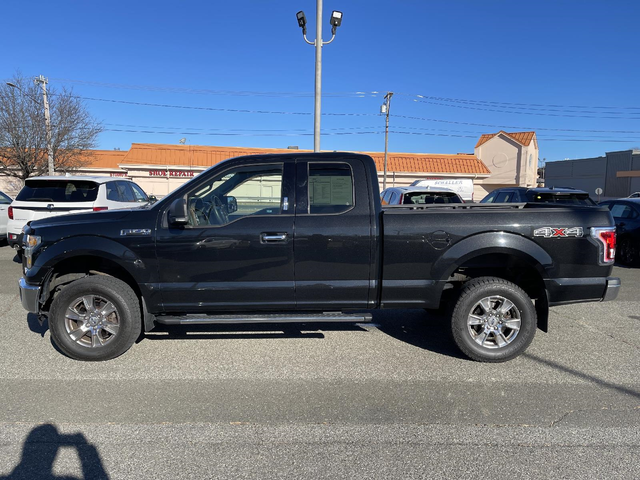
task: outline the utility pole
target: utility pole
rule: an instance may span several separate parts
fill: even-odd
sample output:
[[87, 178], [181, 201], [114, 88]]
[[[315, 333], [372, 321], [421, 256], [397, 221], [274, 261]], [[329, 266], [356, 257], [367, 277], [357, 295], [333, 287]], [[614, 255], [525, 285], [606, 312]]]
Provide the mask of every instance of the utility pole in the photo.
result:
[[383, 184], [383, 190], [387, 189], [386, 188], [387, 180], [387, 171], [388, 149], [388, 138], [389, 118], [391, 97], [393, 96], [393, 92], [388, 92], [384, 97], [384, 102], [381, 107], [381, 113], [385, 115], [385, 146], [384, 161]]
[[46, 87], [49, 80], [42, 75], [34, 78], [34, 84], [40, 84], [42, 88], [43, 96], [45, 118], [46, 138], [48, 161], [48, 173], [50, 176], [54, 175], [54, 163], [52, 143], [51, 127], [49, 105]]
[[306, 36], [306, 18], [303, 11], [299, 11], [296, 15], [299, 26], [302, 30], [305, 42], [315, 46], [315, 91], [314, 114], [314, 152], [320, 152], [320, 134], [321, 112], [321, 97], [322, 65], [322, 47], [332, 42], [335, 38], [336, 30], [341, 24], [343, 14], [339, 11], [333, 11], [330, 21], [332, 28], [332, 38], [327, 42], [322, 42], [322, 16], [323, 0], [316, 0], [316, 38], [314, 42], [309, 41]]

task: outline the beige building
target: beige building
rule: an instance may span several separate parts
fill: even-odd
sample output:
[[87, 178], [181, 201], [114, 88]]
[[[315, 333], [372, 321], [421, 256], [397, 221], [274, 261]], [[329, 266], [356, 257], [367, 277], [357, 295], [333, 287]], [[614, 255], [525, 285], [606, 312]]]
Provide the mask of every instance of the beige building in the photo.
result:
[[513, 186], [532, 187], [537, 187], [537, 172], [539, 151], [535, 132], [510, 132], [501, 131], [493, 134], [483, 134], [477, 143], [474, 152], [477, 158], [481, 160], [491, 172], [490, 177], [476, 181], [476, 190], [479, 194], [474, 198], [481, 198], [488, 193], [497, 188]]

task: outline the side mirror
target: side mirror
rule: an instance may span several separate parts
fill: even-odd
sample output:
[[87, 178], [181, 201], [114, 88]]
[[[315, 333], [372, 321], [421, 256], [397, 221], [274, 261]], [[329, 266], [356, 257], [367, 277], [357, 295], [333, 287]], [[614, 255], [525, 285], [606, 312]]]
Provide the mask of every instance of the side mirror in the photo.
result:
[[230, 214], [236, 212], [238, 209], [236, 197], [232, 196], [228, 196], [226, 197], [227, 205], [227, 213]]
[[187, 210], [187, 203], [185, 198], [179, 198], [174, 200], [170, 206], [168, 212], [168, 221], [169, 225], [185, 225], [189, 223], [189, 220]]
[[148, 197], [149, 203], [153, 204], [157, 202], [157, 197], [154, 195], [148, 195]]

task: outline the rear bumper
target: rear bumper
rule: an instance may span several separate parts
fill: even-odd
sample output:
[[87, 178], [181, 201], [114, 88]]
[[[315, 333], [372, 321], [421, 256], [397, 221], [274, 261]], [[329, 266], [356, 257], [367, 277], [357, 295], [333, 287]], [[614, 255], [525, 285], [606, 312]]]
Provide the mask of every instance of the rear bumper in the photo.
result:
[[604, 296], [602, 301], [610, 301], [616, 299], [619, 293], [621, 285], [621, 279], [613, 277], [609, 277], [607, 280], [607, 285]]
[[23, 234], [19, 233], [7, 232], [7, 241], [10, 247], [14, 248], [19, 247], [17, 248], [22, 248], [22, 242]]
[[27, 284], [24, 278], [19, 278], [19, 287], [20, 297], [22, 305], [28, 312], [33, 313], [39, 313], [39, 309], [40, 287]]
[[545, 280], [545, 285], [549, 295], [549, 304], [550, 306], [593, 301], [607, 301], [614, 300], [618, 295], [621, 283], [619, 278], [613, 277], [588, 277], [584, 278], [561, 278]]

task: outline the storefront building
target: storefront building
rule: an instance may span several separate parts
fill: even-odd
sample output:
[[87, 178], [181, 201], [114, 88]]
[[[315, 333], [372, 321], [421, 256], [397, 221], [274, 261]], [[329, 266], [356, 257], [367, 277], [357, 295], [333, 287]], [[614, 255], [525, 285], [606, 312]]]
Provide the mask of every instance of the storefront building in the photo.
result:
[[[147, 193], [162, 197], [208, 168], [226, 159], [243, 155], [296, 153], [304, 150], [175, 145], [134, 143], [128, 151], [95, 150], [87, 153], [86, 165], [72, 173], [76, 175], [99, 175], [130, 178], [143, 188]], [[473, 154], [446, 155], [440, 154], [388, 153], [387, 165], [387, 186], [407, 186], [416, 180], [427, 179], [444, 179], [467, 178], [480, 181], [491, 175], [489, 169]], [[364, 152], [374, 159], [378, 171], [380, 186], [382, 188], [384, 164], [384, 154], [379, 152]], [[6, 177], [1, 179], [7, 193], [15, 195], [19, 189], [18, 184], [11, 188]], [[483, 197], [476, 195], [476, 200]]]

